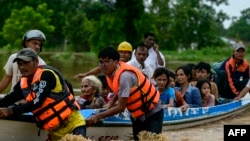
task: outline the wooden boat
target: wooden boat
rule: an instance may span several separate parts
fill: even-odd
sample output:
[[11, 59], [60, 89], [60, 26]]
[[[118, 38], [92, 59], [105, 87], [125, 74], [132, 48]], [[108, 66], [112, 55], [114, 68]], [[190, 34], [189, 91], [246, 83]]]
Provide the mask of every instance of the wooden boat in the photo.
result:
[[[223, 119], [232, 116], [236, 115], [242, 112], [250, 106], [250, 99], [244, 99], [240, 101], [236, 101], [224, 104], [211, 107], [189, 108], [186, 112], [182, 112], [179, 108], [169, 108], [168, 110], [164, 109], [163, 131], [172, 130], [194, 126], [203, 124]], [[130, 115], [128, 111], [124, 111], [124, 112], [104, 119], [93, 127], [87, 127], [87, 135], [90, 139], [97, 140], [129, 140], [132, 136], [132, 131], [130, 119]], [[28, 113], [23, 115], [22, 114], [22, 118], [18, 117], [19, 121], [17, 121], [17, 118], [13, 118], [10, 120], [0, 120], [0, 140], [13, 141], [28, 141], [26, 140], [44, 141], [47, 137], [47, 131], [41, 131], [38, 137], [38, 129], [34, 123], [25, 121], [33, 115]], [[87, 110], [81, 110], [82, 115], [87, 118], [92, 115], [103, 111], [103, 109], [89, 109]]]

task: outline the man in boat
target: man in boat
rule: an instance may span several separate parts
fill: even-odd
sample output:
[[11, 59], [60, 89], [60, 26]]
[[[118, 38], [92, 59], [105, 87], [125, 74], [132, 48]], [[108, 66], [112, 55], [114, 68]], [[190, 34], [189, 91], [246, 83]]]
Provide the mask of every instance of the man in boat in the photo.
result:
[[[12, 83], [11, 90], [12, 90], [16, 83], [20, 80], [21, 76], [21, 74], [19, 70], [18, 71], [17, 63], [13, 63], [13, 61], [15, 58], [17, 54], [18, 53], [13, 53], [9, 58], [4, 67], [4, 69], [6, 73], [0, 82], [0, 93], [4, 92], [4, 91], [8, 86], [10, 83], [11, 81]], [[30, 48], [34, 49], [37, 53], [40, 53], [42, 50], [42, 46], [46, 39], [46, 38], [43, 32], [37, 29], [27, 31], [23, 36], [22, 41], [22, 46], [25, 48]], [[47, 63], [39, 57], [38, 56], [39, 61], [39, 65], [44, 65]]]
[[147, 76], [154, 85], [156, 84], [155, 80], [153, 79], [153, 75], [154, 71], [152, 67], [149, 64], [145, 63], [146, 58], [147, 60], [148, 54], [148, 48], [144, 43], [140, 43], [135, 50], [134, 55], [135, 53], [135, 59], [132, 59], [126, 63], [135, 67], [140, 70], [143, 74]]
[[[38, 127], [49, 132], [50, 141], [57, 141], [68, 133], [78, 134], [84, 136], [86, 135], [86, 130], [85, 121], [79, 111], [80, 107], [76, 101], [73, 95], [70, 91], [65, 82], [60, 72], [54, 68], [49, 66], [43, 65], [38, 65], [38, 56], [36, 52], [32, 49], [28, 48], [24, 48], [20, 50], [13, 61], [13, 63], [17, 62], [18, 68], [23, 76], [21, 78], [14, 87], [12, 92], [11, 92], [2, 99], [0, 101], [0, 119], [6, 118], [12, 115], [19, 115], [23, 113], [32, 112], [35, 119]], [[17, 101], [25, 98], [26, 102], [23, 104], [8, 107]]]
[[239, 95], [240, 91], [244, 88], [249, 79], [250, 74], [249, 73], [249, 65], [248, 61], [244, 59], [246, 51], [246, 47], [241, 43], [236, 43], [234, 46], [233, 55], [224, 61], [220, 67], [220, 70], [218, 74], [217, 79], [216, 81], [221, 99], [222, 101], [224, 98], [224, 102], [220, 102], [223, 103], [232, 101], [235, 97]]
[[[148, 52], [149, 54], [145, 61], [145, 63], [149, 65], [154, 70], [159, 67], [165, 67], [165, 58], [164, 56], [159, 49], [160, 49], [158, 45], [155, 41], [155, 34], [150, 32], [148, 32], [144, 34], [144, 43], [148, 48]], [[132, 54], [131, 60], [134, 59], [136, 59], [135, 54], [135, 49]]]
[[119, 53], [115, 49], [111, 47], [107, 47], [102, 50], [98, 55], [100, 68], [105, 75], [109, 86], [112, 90], [115, 95], [110, 102], [107, 110], [95, 115], [88, 118], [89, 125], [97, 123], [101, 119], [122, 112], [127, 108], [131, 115], [131, 119], [134, 139], [138, 140], [137, 134], [144, 130], [158, 134], [162, 132], [163, 116], [163, 110], [159, 99], [160, 95], [156, 88], [150, 81], [141, 71], [134, 67], [123, 62], [119, 62]]

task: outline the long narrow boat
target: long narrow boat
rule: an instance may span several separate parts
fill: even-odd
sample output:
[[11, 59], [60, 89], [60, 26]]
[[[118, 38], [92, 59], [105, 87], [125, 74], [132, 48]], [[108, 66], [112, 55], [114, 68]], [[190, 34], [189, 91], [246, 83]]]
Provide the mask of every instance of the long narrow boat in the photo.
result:
[[[168, 110], [164, 109], [163, 131], [184, 128], [192, 126], [200, 125], [211, 122], [223, 119], [232, 116], [236, 115], [242, 112], [250, 106], [250, 99], [244, 99], [240, 101], [236, 101], [224, 104], [211, 107], [189, 108], [186, 112], [182, 112], [179, 108], [169, 108]], [[102, 139], [105, 140], [129, 140], [132, 136], [132, 131], [130, 119], [130, 115], [128, 111], [124, 111], [124, 112], [104, 119], [93, 127], [87, 127], [87, 136], [92, 139], [97, 141]], [[41, 131], [38, 137], [38, 129], [34, 123], [30, 121], [32, 114], [25, 114], [20, 117], [9, 120], [0, 120], [0, 141], [25, 141], [29, 140], [40, 141], [44, 141], [47, 137], [47, 131]], [[100, 109], [89, 109], [87, 110], [81, 110], [82, 115], [86, 118], [104, 110]], [[16, 120], [19, 119], [19, 121]]]

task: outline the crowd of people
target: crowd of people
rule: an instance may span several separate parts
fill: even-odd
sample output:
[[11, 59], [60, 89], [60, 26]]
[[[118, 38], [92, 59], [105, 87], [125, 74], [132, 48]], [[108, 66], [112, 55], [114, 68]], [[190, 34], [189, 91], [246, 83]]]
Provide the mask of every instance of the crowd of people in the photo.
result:
[[[162, 132], [163, 117], [163, 108], [178, 107], [183, 111], [193, 107], [206, 107], [241, 99], [250, 90], [249, 69], [249, 63], [244, 59], [246, 48], [242, 43], [235, 44], [232, 55], [221, 63], [215, 75], [212, 75], [213, 72], [210, 64], [206, 62], [192, 63], [180, 66], [175, 70], [170, 70], [166, 65], [165, 58], [156, 42], [154, 33], [144, 33], [144, 41], [140, 43], [134, 48], [129, 42], [125, 41], [121, 42], [115, 50], [113, 47], [107, 47], [100, 51], [98, 55], [98, 66], [92, 69], [87, 72], [76, 74], [75, 78], [80, 81], [81, 87], [81, 96], [76, 100], [72, 88], [62, 76], [58, 70], [46, 64], [38, 55], [42, 50], [42, 45], [46, 38], [44, 34], [40, 30], [34, 29], [25, 33], [22, 42], [23, 48], [17, 53], [11, 55], [4, 67], [6, 74], [2, 79], [0, 83], [0, 92], [4, 91], [12, 80], [12, 85], [10, 93], [0, 100], [0, 118], [5, 118], [12, 115], [16, 115], [27, 112], [32, 112], [39, 128], [49, 131], [49, 140], [58, 140], [67, 134], [72, 134], [86, 136], [86, 120], [89, 127], [93, 125], [103, 118], [123, 112], [126, 108], [130, 113], [134, 140], [139, 140], [138, 135], [143, 130], [159, 134]], [[99, 113], [86, 119], [83, 118], [78, 110], [83, 109], [92, 109], [95, 108], [107, 108], [104, 112]], [[19, 100], [23, 100], [22, 103], [16, 104]]]

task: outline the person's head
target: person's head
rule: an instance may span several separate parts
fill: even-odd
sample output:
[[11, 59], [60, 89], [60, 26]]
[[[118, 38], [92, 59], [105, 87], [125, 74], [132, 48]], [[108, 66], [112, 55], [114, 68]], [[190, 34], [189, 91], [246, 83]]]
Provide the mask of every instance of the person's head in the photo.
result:
[[246, 48], [242, 43], [236, 43], [234, 46], [233, 57], [237, 60], [243, 60], [245, 56]]
[[90, 75], [85, 77], [81, 80], [81, 91], [82, 95], [88, 97], [92, 97], [99, 96], [102, 90], [102, 84], [100, 80], [95, 76], [94, 75]]
[[42, 31], [35, 29], [31, 30], [30, 30], [26, 32], [23, 36], [22, 40], [22, 44], [24, 48], [31, 48], [33, 49], [38, 53], [42, 51], [42, 47], [43, 43], [46, 39], [45, 35]]
[[33, 75], [35, 72], [38, 66], [38, 56], [37, 54], [33, 49], [29, 48], [25, 48], [21, 49], [17, 54], [16, 57], [13, 61], [13, 63], [17, 62], [18, 66], [18, 68], [20, 71], [23, 77], [26, 77], [33, 76]]
[[144, 64], [144, 61], [147, 59], [148, 55], [148, 50], [147, 46], [143, 43], [140, 43], [135, 50], [134, 54], [135, 52], [135, 57], [137, 61], [141, 64]]
[[196, 74], [197, 80], [204, 79], [208, 79], [210, 77], [211, 71], [211, 65], [205, 62], [199, 62], [196, 66]]
[[197, 80], [196, 71], [196, 65], [194, 63], [190, 63], [186, 65], [190, 68], [191, 71], [192, 77], [193, 78], [189, 81], [196, 81]]
[[176, 84], [175, 77], [175, 73], [174, 72], [169, 70], [169, 82], [170, 80], [169, 86], [173, 88], [174, 88]]
[[200, 91], [202, 97], [203, 97], [207, 94], [210, 94], [211, 92], [211, 84], [209, 80], [205, 79], [200, 79], [199, 81], [198, 79], [196, 86]]
[[170, 81], [169, 76], [169, 72], [166, 68], [162, 67], [160, 67], [156, 69], [153, 74], [153, 77], [159, 90], [165, 90], [169, 85]]
[[120, 55], [119, 55], [118, 51], [111, 47], [107, 47], [103, 49], [99, 52], [98, 57], [98, 63], [101, 70], [104, 74], [108, 76], [112, 76], [113, 72], [117, 69], [119, 62]]
[[98, 78], [101, 82], [103, 87], [102, 88], [101, 96], [105, 98], [106, 98], [111, 91], [111, 90], [107, 83], [106, 76], [102, 75], [99, 75], [97, 76]]
[[125, 41], [121, 42], [118, 46], [117, 51], [119, 52], [120, 56], [120, 61], [126, 62], [130, 60], [131, 59], [133, 47], [132, 46], [129, 42]]
[[175, 73], [176, 75], [176, 79], [178, 83], [179, 85], [180, 83], [180, 85], [185, 83], [189, 83], [189, 82], [192, 78], [192, 76], [190, 68], [186, 65], [182, 66], [180, 66], [180, 67], [176, 69]]
[[148, 32], [144, 34], [144, 44], [149, 48], [154, 46], [155, 40], [155, 35], [152, 33]]

